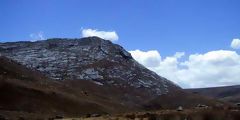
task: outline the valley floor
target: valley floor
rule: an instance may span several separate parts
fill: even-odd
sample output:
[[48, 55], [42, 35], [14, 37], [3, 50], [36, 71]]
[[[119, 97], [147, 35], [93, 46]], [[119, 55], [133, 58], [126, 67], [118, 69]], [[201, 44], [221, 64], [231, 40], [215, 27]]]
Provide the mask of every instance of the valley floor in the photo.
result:
[[62, 120], [240, 120], [240, 111], [238, 110], [215, 110], [209, 109], [199, 110], [193, 109], [189, 109], [187, 110], [180, 111], [172, 110], [163, 110], [159, 111], [143, 112], [130, 113], [118, 115], [107, 115], [95, 117], [91, 117], [73, 118], [67, 118]]
[[152, 111], [140, 112], [136, 112], [121, 114], [111, 114], [113, 115], [105, 114], [104, 115], [98, 114], [92, 114], [80, 115], [83, 117], [69, 118], [66, 116], [57, 115], [53, 116], [54, 115], [28, 113], [27, 112], [7, 111], [0, 111], [0, 120], [240, 120], [240, 110], [236, 109], [227, 110], [219, 109], [185, 109], [181, 111], [173, 110], [164, 110]]

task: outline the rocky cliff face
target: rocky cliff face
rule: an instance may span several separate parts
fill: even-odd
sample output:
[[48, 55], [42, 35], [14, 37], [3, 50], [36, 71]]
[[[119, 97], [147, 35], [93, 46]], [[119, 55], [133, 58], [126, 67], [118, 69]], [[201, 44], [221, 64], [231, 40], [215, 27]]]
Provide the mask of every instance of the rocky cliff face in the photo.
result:
[[124, 49], [120, 46], [112, 43], [110, 41], [106, 40], [96, 37], [87, 37], [89, 38], [75, 39], [61, 39], [57, 38], [34, 42], [22, 42], [0, 43], [0, 51], [1, 55], [5, 56], [22, 64], [26, 66], [31, 69], [40, 71], [47, 76], [53, 79], [62, 81], [65, 80], [88, 80], [93, 82], [101, 86], [107, 85], [116, 86], [123, 88], [132, 87], [138, 89], [143, 89], [147, 90], [150, 94], [157, 95], [165, 94], [174, 89], [178, 89], [180, 88], [168, 80], [147, 69], [132, 58], [131, 54]]

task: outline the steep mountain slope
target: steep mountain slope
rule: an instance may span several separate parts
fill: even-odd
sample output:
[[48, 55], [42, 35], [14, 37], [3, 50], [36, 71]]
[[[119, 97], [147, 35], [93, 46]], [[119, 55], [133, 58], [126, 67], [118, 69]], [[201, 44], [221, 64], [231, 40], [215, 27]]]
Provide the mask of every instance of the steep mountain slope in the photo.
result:
[[124, 89], [114, 86], [102, 86], [94, 83], [87, 80], [75, 80], [59, 81], [50, 79], [44, 76], [37, 71], [31, 70], [20, 64], [14, 61], [4, 57], [0, 57], [0, 114], [8, 117], [9, 118], [16, 119], [20, 116], [30, 119], [37, 118], [43, 118], [52, 117], [56, 115], [71, 116], [77, 117], [85, 114], [98, 113], [102, 114], [109, 113], [117, 113], [135, 111], [143, 110], [141, 103], [148, 99], [148, 96], [141, 93], [145, 91], [138, 91], [133, 87], [129, 87], [128, 89]]
[[240, 101], [240, 85], [235, 85], [237, 86], [232, 86], [218, 87], [206, 88], [190, 89], [186, 89], [185, 91], [199, 95], [209, 96], [207, 97], [209, 97], [218, 99], [222, 101], [233, 103], [239, 103]]
[[5, 56], [22, 64], [26, 66], [31, 69], [35, 69], [41, 72], [45, 75], [53, 79], [58, 80], [89, 80], [99, 85], [111, 86], [115, 86], [124, 88], [133, 87], [139, 90], [144, 90], [146, 94], [150, 94], [153, 98], [157, 95], [167, 94], [170, 90], [181, 89], [179, 87], [168, 80], [147, 69], [135, 61], [130, 54], [120, 46], [112, 43], [110, 41], [106, 40], [96, 37], [88, 37], [90, 38], [74, 39], [50, 39], [45, 41], [29, 42], [0, 43], [0, 53]]
[[[107, 98], [102, 92], [102, 96], [96, 96], [95, 94], [91, 94], [91, 87], [103, 92], [104, 89], [98, 87], [98, 85], [92, 83], [87, 81], [80, 81], [78, 91], [76, 91], [70, 87], [66, 86], [66, 84], [53, 80], [50, 80], [39, 73], [35, 71], [30, 70], [19, 64], [15, 62], [4, 57], [0, 57], [0, 111], [0, 115], [2, 113], [6, 114], [6, 111], [13, 113], [19, 113], [24, 116], [25, 113], [30, 114], [34, 114], [38, 115], [41, 114], [43, 118], [45, 115], [50, 116], [57, 115], [76, 116], [89, 113], [112, 113], [116, 112], [127, 111], [127, 109], [134, 110], [122, 105], [117, 101], [110, 101], [110, 98]], [[88, 95], [85, 94], [89, 91]]]

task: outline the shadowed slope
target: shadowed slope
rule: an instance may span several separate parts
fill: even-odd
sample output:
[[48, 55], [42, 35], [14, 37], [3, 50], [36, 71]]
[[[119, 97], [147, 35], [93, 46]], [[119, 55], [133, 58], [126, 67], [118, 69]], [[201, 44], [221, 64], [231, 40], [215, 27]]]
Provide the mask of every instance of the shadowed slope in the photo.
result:
[[233, 103], [239, 103], [240, 101], [240, 85], [235, 85], [237, 86], [232, 86], [218, 87], [206, 88], [190, 89], [186, 89], [185, 91], [196, 94], [197, 95], [202, 95], [217, 99], [221, 100], [222, 101]]

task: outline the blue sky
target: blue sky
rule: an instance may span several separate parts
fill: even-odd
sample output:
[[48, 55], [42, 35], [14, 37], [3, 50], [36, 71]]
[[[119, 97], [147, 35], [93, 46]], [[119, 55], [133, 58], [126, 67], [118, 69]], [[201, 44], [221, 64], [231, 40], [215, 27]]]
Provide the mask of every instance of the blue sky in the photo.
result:
[[81, 27], [86, 28], [90, 28], [102, 30], [113, 30], [117, 32], [119, 36], [119, 41], [116, 43], [123, 45], [127, 50], [138, 49], [147, 50], [156, 49], [160, 51], [163, 56], [174, 54], [177, 51], [185, 51], [188, 53], [204, 52], [217, 49], [228, 49], [232, 39], [236, 37], [240, 37], [240, 6], [240, 0], [155, 0], [118, 0], [120, 1], [112, 0], [29, 0], [0, 0], [0, 41], [9, 41], [28, 40], [30, 39], [29, 34], [42, 31], [47, 38], [56, 37], [80, 37]]
[[206, 54], [211, 51], [224, 50], [229, 50], [238, 53], [229, 46], [234, 38], [240, 38], [240, 0], [117, 0], [34, 0], [0, 0], [0, 41], [3, 42], [10, 41], [31, 40], [31, 34], [35, 34], [41, 32], [44, 34], [44, 38], [62, 37], [67, 38], [77, 38], [81, 37], [81, 30], [90, 28], [105, 31], [114, 31], [118, 34], [119, 38], [116, 43], [121, 45], [128, 50], [134, 50], [138, 49], [145, 52], [153, 50], [159, 52], [162, 58], [172, 56], [177, 52], [183, 52], [187, 55], [184, 59], [188, 59], [190, 55], [198, 53], [201, 54]]

